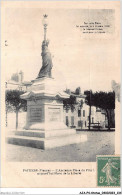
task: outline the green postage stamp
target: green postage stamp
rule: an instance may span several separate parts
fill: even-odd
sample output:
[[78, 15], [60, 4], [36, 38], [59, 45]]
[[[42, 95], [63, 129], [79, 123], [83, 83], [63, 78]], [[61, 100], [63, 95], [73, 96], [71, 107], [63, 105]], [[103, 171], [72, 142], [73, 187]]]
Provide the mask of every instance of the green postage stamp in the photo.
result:
[[106, 187], [120, 187], [120, 156], [108, 156], [104, 155], [106, 156], [97, 156], [97, 186], [100, 187], [100, 186], [103, 187], [103, 186]]

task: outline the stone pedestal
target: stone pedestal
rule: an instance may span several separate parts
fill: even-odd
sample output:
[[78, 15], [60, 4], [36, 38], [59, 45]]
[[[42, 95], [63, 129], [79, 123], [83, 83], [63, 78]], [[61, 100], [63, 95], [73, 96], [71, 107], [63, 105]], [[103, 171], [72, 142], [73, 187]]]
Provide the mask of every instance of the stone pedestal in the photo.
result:
[[49, 130], [62, 129], [66, 128], [66, 127], [63, 122], [63, 99], [68, 98], [69, 98], [69, 95], [63, 92], [64, 91], [59, 92], [58, 86], [53, 78], [44, 78], [34, 80], [32, 85], [28, 92], [20, 97], [27, 100], [27, 117], [25, 129], [36, 130], [42, 130], [46, 131]]
[[26, 124], [24, 128], [24, 130], [19, 130], [15, 132], [15, 136], [12, 136], [8, 137], [8, 143], [10, 143], [27, 146], [39, 148], [43, 149], [47, 149], [55, 147], [62, 146], [75, 143], [79, 143], [87, 140], [87, 136], [83, 136], [77, 135], [75, 130], [69, 128], [64, 124], [63, 119], [63, 99], [69, 98], [69, 95], [64, 92], [60, 90], [57, 84], [53, 78], [48, 78], [44, 77], [44, 78], [37, 79], [33, 81], [33, 83], [28, 92], [22, 95], [21, 98], [27, 100], [27, 115]]

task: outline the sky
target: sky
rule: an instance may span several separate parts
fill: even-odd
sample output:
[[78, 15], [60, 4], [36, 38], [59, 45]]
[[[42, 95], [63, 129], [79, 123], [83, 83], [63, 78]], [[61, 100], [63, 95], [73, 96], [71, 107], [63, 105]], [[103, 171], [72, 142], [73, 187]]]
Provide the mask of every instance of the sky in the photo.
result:
[[[44, 13], [48, 14], [48, 20], [47, 37], [50, 41], [49, 45], [49, 49], [52, 55], [53, 66], [52, 73], [57, 82], [65, 88], [69, 88], [73, 90], [77, 87], [81, 86], [81, 91], [91, 89], [94, 91], [111, 91], [111, 81], [114, 80], [119, 83], [120, 79], [118, 75], [120, 71], [118, 57], [118, 46], [117, 35], [118, 33], [115, 27], [115, 15], [114, 10], [99, 10], [77, 9], [52, 9], [30, 8], [6, 8], [5, 13], [5, 22], [4, 31], [8, 46], [5, 47], [5, 75], [6, 79], [10, 78], [12, 74], [21, 70], [24, 72], [24, 81], [30, 81], [36, 78], [42, 65], [41, 52], [41, 46], [44, 34], [42, 21]], [[104, 25], [109, 25], [110, 27], [106, 29], [106, 34], [83, 34], [81, 28], [75, 27], [78, 25], [83, 25], [86, 22], [99, 22]]]

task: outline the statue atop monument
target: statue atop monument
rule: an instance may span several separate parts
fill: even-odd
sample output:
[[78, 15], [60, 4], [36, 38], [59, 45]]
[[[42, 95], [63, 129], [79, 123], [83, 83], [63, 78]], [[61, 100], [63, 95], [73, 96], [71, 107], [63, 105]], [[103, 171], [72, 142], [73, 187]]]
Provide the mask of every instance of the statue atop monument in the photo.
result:
[[53, 67], [51, 54], [48, 48], [49, 41], [48, 40], [44, 40], [42, 43], [42, 54], [41, 52], [42, 60], [42, 66], [38, 75], [38, 78], [45, 77], [52, 77], [51, 73], [52, 65]]
[[48, 48], [49, 42], [50, 41], [46, 39], [46, 36], [47, 24], [48, 26], [47, 21], [47, 15], [44, 15], [43, 26], [44, 24], [44, 41], [42, 43], [42, 54], [41, 52], [42, 60], [42, 66], [40, 70], [37, 78], [47, 77], [51, 78], [52, 76], [51, 72], [53, 64], [52, 63], [52, 59], [51, 54]]

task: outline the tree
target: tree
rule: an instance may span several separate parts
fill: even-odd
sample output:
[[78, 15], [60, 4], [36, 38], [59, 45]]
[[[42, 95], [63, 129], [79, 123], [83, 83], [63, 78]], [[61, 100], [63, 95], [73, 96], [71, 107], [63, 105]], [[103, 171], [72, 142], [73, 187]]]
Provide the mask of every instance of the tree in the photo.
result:
[[84, 93], [86, 96], [85, 101], [88, 106], [89, 104], [90, 109], [89, 110], [89, 128], [90, 130], [91, 118], [91, 106], [93, 106], [103, 109], [106, 113], [107, 118], [108, 122], [108, 128], [110, 131], [111, 125], [114, 122], [112, 120], [113, 116], [113, 111], [115, 108], [115, 92], [104, 92], [102, 91], [93, 93], [92, 91], [85, 91]]
[[77, 105], [76, 101], [76, 97], [72, 95], [69, 95], [71, 96], [67, 99], [64, 99], [63, 102], [64, 107], [66, 110], [71, 109], [72, 112], [75, 108], [76, 103]]
[[112, 122], [112, 112], [115, 108], [115, 92], [105, 92], [101, 91], [100, 92], [96, 92], [93, 94], [93, 98], [95, 100], [92, 102], [93, 106], [95, 106], [100, 108], [106, 111], [106, 114], [108, 122], [108, 129], [110, 130]]
[[21, 95], [26, 92], [22, 91], [16, 90], [8, 90], [7, 89], [5, 98], [6, 106], [7, 108], [11, 106], [12, 110], [15, 111], [16, 115], [16, 130], [18, 127], [18, 114], [21, 108], [22, 109], [25, 111], [26, 111], [27, 107], [27, 101], [20, 98], [20, 94]]
[[63, 100], [63, 104], [65, 109], [71, 109], [72, 112], [74, 110], [76, 105], [78, 105], [78, 107], [82, 108], [83, 104], [83, 100], [82, 99], [78, 101], [77, 98], [81, 93], [81, 90], [79, 86], [78, 88], [76, 88], [75, 92], [72, 92], [72, 94], [70, 89], [66, 89], [66, 91], [64, 91], [70, 95], [71, 96], [67, 99]]
[[8, 112], [12, 112], [12, 108], [10, 104], [7, 102], [6, 103], [6, 128], [8, 125]]
[[88, 91], [90, 90], [88, 90], [83, 93], [87, 96], [85, 98], [85, 102], [88, 106], [89, 104], [89, 131], [91, 128], [91, 106], [95, 105], [94, 104], [94, 102], [92, 90]]

